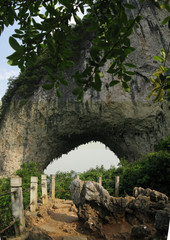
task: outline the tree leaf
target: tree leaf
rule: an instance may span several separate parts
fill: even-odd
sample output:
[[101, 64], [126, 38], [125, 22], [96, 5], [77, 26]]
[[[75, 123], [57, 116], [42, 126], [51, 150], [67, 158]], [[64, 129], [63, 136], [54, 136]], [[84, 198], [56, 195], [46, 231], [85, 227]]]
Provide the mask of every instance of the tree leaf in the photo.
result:
[[136, 65], [135, 65], [131, 63], [126, 63], [125, 65], [131, 68], [136, 68]]
[[153, 59], [160, 61], [162, 64], [164, 61], [164, 59], [163, 58], [158, 56], [154, 56]]
[[123, 87], [126, 92], [130, 92], [130, 88], [128, 84], [126, 83], [128, 82], [123, 81], [122, 84]]
[[136, 7], [135, 6], [131, 4], [126, 3], [122, 5], [125, 5], [123, 6], [129, 9], [136, 9]]
[[16, 39], [10, 36], [9, 39], [9, 43], [12, 48], [17, 51], [17, 49], [18, 51], [21, 47], [17, 41], [16, 40]]
[[47, 90], [51, 90], [54, 86], [54, 83], [50, 84], [44, 84], [42, 85], [43, 89]]
[[78, 87], [76, 88], [71, 92], [75, 95], [80, 95], [82, 91], [83, 91], [81, 87]]
[[75, 13], [73, 16], [76, 23], [77, 24], [81, 24], [81, 20], [80, 17], [78, 17]]
[[121, 82], [117, 80], [114, 80], [110, 82], [109, 86], [111, 87], [118, 84], [119, 83]]
[[57, 88], [56, 93], [59, 99], [60, 97], [61, 99], [61, 93]]
[[170, 19], [170, 16], [169, 16], [165, 18], [162, 22], [163, 25], [167, 23]]

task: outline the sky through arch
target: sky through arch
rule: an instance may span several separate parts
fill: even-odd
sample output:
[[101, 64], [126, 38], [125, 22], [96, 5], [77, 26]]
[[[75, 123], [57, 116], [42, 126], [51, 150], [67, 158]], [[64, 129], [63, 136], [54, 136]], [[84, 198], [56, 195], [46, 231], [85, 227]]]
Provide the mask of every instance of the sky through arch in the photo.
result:
[[44, 172], [49, 175], [54, 174], [58, 171], [62, 171], [64, 172], [73, 170], [76, 172], [82, 172], [90, 169], [91, 168], [96, 168], [96, 166], [100, 166], [103, 165], [105, 169], [109, 169], [112, 165], [113, 166], [117, 167], [119, 160], [116, 155], [103, 144], [100, 142], [94, 142], [92, 141], [87, 144], [80, 145], [79, 147], [71, 151], [67, 154], [64, 154], [61, 158], [57, 159], [55, 159], [52, 163], [48, 165]]

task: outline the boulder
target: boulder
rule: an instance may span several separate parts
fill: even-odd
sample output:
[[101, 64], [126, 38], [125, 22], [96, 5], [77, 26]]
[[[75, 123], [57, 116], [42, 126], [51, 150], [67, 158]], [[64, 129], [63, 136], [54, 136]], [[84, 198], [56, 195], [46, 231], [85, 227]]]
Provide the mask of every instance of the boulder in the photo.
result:
[[52, 240], [52, 238], [48, 235], [46, 231], [38, 228], [33, 228], [29, 233], [28, 237], [24, 240], [41, 240], [39, 239], [46, 240]]
[[155, 227], [157, 230], [157, 231], [163, 235], [167, 235], [168, 233], [168, 229], [170, 218], [170, 210], [169, 212], [165, 210], [161, 210], [157, 211], [157, 212], [155, 216]]
[[142, 240], [146, 238], [147, 237], [151, 236], [151, 230], [145, 225], [134, 225], [131, 231], [131, 237], [136, 240], [137, 239], [142, 239]]
[[[120, 238], [125, 234], [128, 238], [133, 237], [133, 239], [144, 239], [155, 235], [158, 231], [158, 233], [167, 234], [170, 207], [168, 203], [168, 197], [164, 194], [151, 189], [135, 188], [133, 192], [134, 197], [130, 196], [122, 197], [114, 197], [109, 195], [108, 191], [99, 184], [95, 182], [89, 181], [83, 182], [77, 179], [72, 182], [70, 187], [71, 191], [72, 198], [77, 208], [79, 218], [84, 221], [85, 226], [93, 231], [97, 231], [101, 236], [107, 235], [105, 233], [105, 229], [111, 229], [110, 237], [115, 238], [114, 227], [116, 232], [117, 226], [122, 226], [117, 234], [118, 234]], [[154, 200], [152, 196], [156, 196]], [[123, 226], [128, 226], [126, 229]], [[153, 227], [155, 223], [155, 228]]]
[[151, 201], [156, 202], [160, 201], [161, 200], [166, 202], [164, 203], [168, 203], [168, 197], [164, 194], [154, 190], [148, 189], [150, 188], [145, 189], [141, 187], [135, 187], [133, 190], [133, 196], [136, 198], [141, 195], [141, 196], [145, 196], [150, 197], [150, 199]]

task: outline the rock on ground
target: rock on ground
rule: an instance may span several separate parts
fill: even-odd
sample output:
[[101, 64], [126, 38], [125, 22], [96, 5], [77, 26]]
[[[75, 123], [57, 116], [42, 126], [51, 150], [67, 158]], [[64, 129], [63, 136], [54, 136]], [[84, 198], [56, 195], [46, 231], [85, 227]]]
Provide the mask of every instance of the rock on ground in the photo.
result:
[[[91, 231], [97, 232], [106, 239], [115, 239], [113, 240], [122, 239], [148, 239], [153, 236], [156, 238], [153, 239], [165, 239], [167, 235], [169, 221], [170, 215], [170, 205], [168, 202], [168, 197], [164, 194], [154, 190], [148, 189], [139, 188], [135, 187], [133, 192], [134, 196], [118, 197], [114, 197], [110, 196], [108, 192], [99, 184], [91, 181], [83, 182], [79, 179], [75, 179], [71, 184], [70, 188], [73, 201], [77, 207], [79, 219], [84, 220], [84, 225], [88, 227]], [[157, 237], [161, 235], [161, 238]]]

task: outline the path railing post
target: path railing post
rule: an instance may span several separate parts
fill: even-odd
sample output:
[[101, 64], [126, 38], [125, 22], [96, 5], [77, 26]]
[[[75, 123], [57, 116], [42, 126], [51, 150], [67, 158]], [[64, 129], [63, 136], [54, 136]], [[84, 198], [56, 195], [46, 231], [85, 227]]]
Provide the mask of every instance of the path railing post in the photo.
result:
[[80, 178], [80, 176], [78, 175], [76, 175], [75, 179], [79, 180]]
[[38, 184], [38, 177], [31, 176], [31, 182], [30, 197], [30, 210], [31, 212], [35, 212], [37, 208], [37, 200]]
[[55, 199], [55, 175], [51, 174], [50, 188], [50, 194], [52, 199]]
[[23, 202], [22, 185], [22, 180], [20, 177], [16, 176], [17, 177], [12, 177], [10, 178], [11, 192], [12, 211], [12, 215], [13, 215], [15, 222], [16, 220], [15, 229], [16, 235], [18, 235], [25, 231], [25, 224], [24, 211]]
[[47, 204], [48, 203], [47, 190], [47, 176], [45, 175], [41, 175], [41, 179], [42, 193], [42, 202], [43, 204]]
[[119, 195], [119, 184], [120, 178], [121, 177], [117, 176], [115, 178], [115, 196], [118, 197]]
[[102, 187], [102, 177], [98, 177], [98, 182]]

